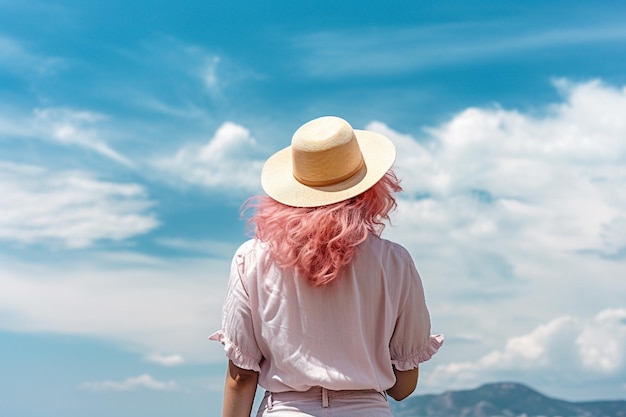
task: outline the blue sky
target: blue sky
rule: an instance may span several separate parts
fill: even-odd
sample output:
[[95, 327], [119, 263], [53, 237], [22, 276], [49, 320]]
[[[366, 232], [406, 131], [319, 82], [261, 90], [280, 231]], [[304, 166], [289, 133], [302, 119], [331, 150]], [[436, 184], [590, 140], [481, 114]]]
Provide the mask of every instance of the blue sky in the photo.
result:
[[626, 58], [626, 7], [617, 2], [416, 2], [317, 2], [0, 1], [0, 414], [8, 416], [63, 416], [219, 416], [225, 359], [220, 346], [205, 339], [218, 326], [231, 254], [246, 237], [238, 208], [248, 196], [260, 193], [258, 173], [265, 158], [288, 144], [295, 129], [312, 118], [331, 114], [346, 118], [354, 127], [382, 131], [400, 150], [396, 166], [405, 187], [392, 225], [384, 234], [409, 248], [423, 277], [435, 331], [447, 334], [445, 349], [422, 369], [418, 393], [473, 387], [489, 381], [514, 380], [567, 399], [626, 398]]

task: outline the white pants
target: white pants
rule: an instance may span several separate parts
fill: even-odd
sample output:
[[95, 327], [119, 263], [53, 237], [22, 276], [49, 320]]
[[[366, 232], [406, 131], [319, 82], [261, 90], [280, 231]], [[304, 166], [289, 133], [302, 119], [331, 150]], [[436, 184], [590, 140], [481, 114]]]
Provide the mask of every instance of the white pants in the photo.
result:
[[334, 391], [319, 387], [315, 387], [305, 392], [298, 392], [294, 391], [278, 393], [266, 392], [258, 410], [257, 417], [362, 417], [393, 417], [385, 394], [374, 390]]

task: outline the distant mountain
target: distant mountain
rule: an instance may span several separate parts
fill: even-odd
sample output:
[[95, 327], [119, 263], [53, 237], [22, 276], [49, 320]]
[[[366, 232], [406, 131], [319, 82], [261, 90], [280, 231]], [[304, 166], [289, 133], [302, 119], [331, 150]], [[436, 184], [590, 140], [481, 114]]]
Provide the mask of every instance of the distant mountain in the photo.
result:
[[626, 417], [626, 400], [618, 401], [571, 402], [548, 397], [524, 385], [516, 383], [494, 383], [484, 385], [476, 389], [460, 391], [452, 391], [437, 395], [426, 395], [411, 397], [401, 402], [391, 401], [391, 407], [395, 417], [516, 417], [520, 416], [527, 417], [539, 416], [550, 417]]

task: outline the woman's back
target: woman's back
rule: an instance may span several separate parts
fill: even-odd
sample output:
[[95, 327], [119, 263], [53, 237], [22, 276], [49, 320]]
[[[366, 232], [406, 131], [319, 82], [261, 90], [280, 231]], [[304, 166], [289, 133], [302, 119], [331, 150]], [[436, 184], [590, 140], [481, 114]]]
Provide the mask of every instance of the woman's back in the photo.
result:
[[298, 275], [295, 268], [282, 269], [273, 262], [267, 246], [255, 240], [250, 240], [240, 247], [234, 259], [227, 305], [235, 311], [248, 310], [249, 318], [239, 314], [225, 317], [223, 329], [234, 344], [254, 362], [261, 358], [259, 384], [271, 392], [305, 391], [314, 386], [321, 386], [333, 390], [348, 390], [371, 389], [382, 391], [393, 385], [395, 379], [391, 363], [410, 369], [429, 357], [436, 341], [430, 339], [430, 319], [426, 308], [421, 281], [408, 252], [398, 244], [370, 235], [357, 249], [350, 265], [344, 268], [334, 283], [323, 287], [315, 287]]

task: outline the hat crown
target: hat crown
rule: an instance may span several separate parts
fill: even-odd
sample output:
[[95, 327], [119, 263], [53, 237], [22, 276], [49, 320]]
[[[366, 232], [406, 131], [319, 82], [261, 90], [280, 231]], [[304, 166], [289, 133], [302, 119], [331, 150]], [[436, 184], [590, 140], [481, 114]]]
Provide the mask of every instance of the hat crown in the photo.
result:
[[326, 116], [310, 121], [299, 128], [292, 137], [292, 161], [293, 175], [300, 183], [311, 186], [322, 186], [331, 185], [343, 181], [358, 172], [363, 166], [363, 157], [352, 127], [348, 122], [340, 118], [332, 116]]

